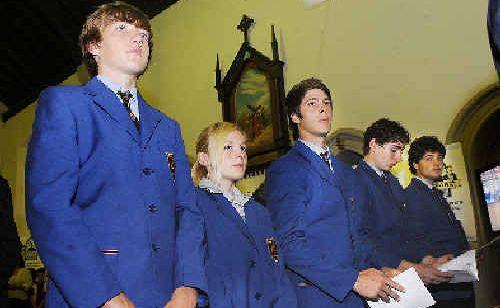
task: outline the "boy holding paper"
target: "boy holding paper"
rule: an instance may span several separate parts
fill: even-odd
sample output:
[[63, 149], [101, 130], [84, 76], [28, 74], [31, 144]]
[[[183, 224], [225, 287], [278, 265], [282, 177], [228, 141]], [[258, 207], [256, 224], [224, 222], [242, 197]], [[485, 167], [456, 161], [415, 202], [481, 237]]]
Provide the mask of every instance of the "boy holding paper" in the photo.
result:
[[[409, 153], [409, 163], [410, 171], [415, 175], [408, 187], [405, 189], [410, 233], [413, 243], [408, 257], [414, 262], [418, 262], [423, 259], [425, 263], [430, 264], [436, 268], [447, 261], [469, 249], [464, 230], [452, 211], [448, 203], [440, 191], [434, 185], [441, 177], [446, 150], [442, 143], [435, 137], [429, 136], [424, 136], [414, 140], [410, 146]], [[472, 283], [442, 283], [430, 285], [429, 289], [437, 303], [434, 307], [470, 308], [475, 307]]]

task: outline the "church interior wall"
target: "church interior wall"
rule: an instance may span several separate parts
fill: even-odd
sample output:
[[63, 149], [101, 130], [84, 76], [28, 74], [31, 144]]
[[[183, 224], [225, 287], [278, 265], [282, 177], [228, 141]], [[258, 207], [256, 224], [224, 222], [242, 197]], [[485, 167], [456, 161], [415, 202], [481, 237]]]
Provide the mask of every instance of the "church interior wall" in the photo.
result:
[[[302, 79], [313, 76], [321, 78], [333, 90], [335, 112], [332, 131], [347, 127], [362, 130], [379, 117], [388, 117], [402, 122], [413, 136], [436, 135], [443, 141], [456, 113], [478, 92], [497, 80], [488, 43], [486, 24], [487, 0], [467, 1], [446, 0], [442, 1], [338, 1], [328, 0], [318, 6], [306, 7], [303, 1], [292, 0], [205, 0], [193, 1], [181, 0], [153, 19], [154, 45], [153, 57], [148, 69], [139, 82], [139, 88], [147, 101], [180, 123], [188, 155], [194, 157], [194, 144], [199, 131], [210, 123], [222, 120], [222, 108], [214, 88], [216, 53], [220, 56], [223, 72], [226, 73], [243, 40], [243, 35], [235, 28], [244, 13], [256, 20], [250, 34], [250, 41], [253, 47], [271, 57], [270, 26], [274, 23], [279, 45], [280, 58], [285, 62], [285, 91]], [[19, 229], [25, 231], [24, 211], [24, 157], [34, 115], [34, 103], [6, 123], [0, 124], [0, 170], [13, 187], [16, 218]], [[78, 71], [62, 84], [80, 84], [87, 79], [81, 66]], [[249, 180], [250, 185], [257, 185], [262, 179]]]

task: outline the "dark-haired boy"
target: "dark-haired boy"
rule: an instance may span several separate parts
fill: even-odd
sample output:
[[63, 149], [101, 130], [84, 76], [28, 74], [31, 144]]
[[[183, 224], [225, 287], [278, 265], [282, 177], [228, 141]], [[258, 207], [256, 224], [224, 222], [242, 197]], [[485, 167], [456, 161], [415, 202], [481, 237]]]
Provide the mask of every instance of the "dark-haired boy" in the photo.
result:
[[362, 197], [364, 202], [359, 202], [359, 206], [354, 209], [354, 227], [363, 239], [362, 244], [357, 246], [358, 249], [365, 250], [365, 254], [360, 253], [356, 255], [366, 256], [371, 252], [370, 259], [366, 263], [381, 267], [397, 268], [404, 270], [413, 266], [423, 281], [427, 283], [435, 283], [448, 281], [450, 275], [442, 272], [430, 266], [420, 263], [409, 262], [405, 257], [411, 243], [410, 238], [406, 231], [407, 219], [407, 213], [406, 202], [403, 189], [395, 176], [390, 173], [390, 169], [400, 161], [405, 146], [409, 141], [409, 133], [400, 123], [383, 118], [373, 123], [364, 133], [364, 159], [360, 162], [355, 171], [360, 185], [363, 189]]
[[[405, 190], [407, 202], [408, 220], [408, 230], [412, 243], [407, 257], [414, 262], [419, 262], [423, 259], [437, 267], [442, 263], [456, 256], [469, 249], [464, 230], [452, 211], [441, 191], [434, 186], [435, 182], [441, 179], [441, 175], [443, 168], [443, 163], [446, 153], [445, 146], [434, 136], [424, 136], [414, 140], [410, 146], [409, 153], [409, 163], [410, 171], [414, 176], [409, 185]], [[475, 307], [472, 283], [460, 283], [454, 284], [444, 283], [437, 285], [431, 285], [430, 290], [437, 303], [434, 307], [445, 308]]]
[[194, 307], [196, 303], [196, 290], [187, 286], [204, 289], [201, 247], [192, 246], [191, 236], [197, 237], [201, 224], [195, 210], [194, 191], [179, 125], [146, 103], [136, 89], [137, 79], [146, 69], [151, 53], [151, 27], [148, 19], [139, 9], [121, 2], [102, 5], [88, 17], [83, 27], [80, 40], [83, 56], [92, 78], [85, 86], [64, 86], [50, 87], [42, 92], [39, 99], [26, 163], [27, 217], [31, 232], [49, 275], [46, 307], [163, 307], [169, 302], [168, 307]]
[[312, 78], [301, 81], [291, 88], [286, 98], [286, 104], [289, 121], [296, 142], [289, 152], [274, 162], [268, 169], [266, 174], [265, 191], [266, 204], [270, 212], [278, 234], [278, 240], [287, 265], [290, 270], [290, 279], [294, 285], [300, 307], [363, 307], [363, 301], [358, 295], [369, 298], [380, 298], [397, 297], [391, 288], [402, 288], [382, 272], [374, 268], [362, 270], [357, 268], [354, 259], [347, 207], [353, 206], [355, 202], [353, 187], [354, 180], [352, 168], [334, 158], [326, 145], [325, 138], [330, 129], [333, 111], [330, 91], [320, 80]]

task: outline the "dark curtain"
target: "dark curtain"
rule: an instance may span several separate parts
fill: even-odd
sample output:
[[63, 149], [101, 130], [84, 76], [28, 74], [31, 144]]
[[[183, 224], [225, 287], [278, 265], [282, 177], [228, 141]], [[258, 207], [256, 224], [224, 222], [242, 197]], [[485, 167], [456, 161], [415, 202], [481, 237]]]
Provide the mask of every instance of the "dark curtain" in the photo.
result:
[[18, 265], [21, 258], [20, 252], [21, 250], [21, 244], [17, 233], [17, 229], [13, 217], [13, 213], [12, 196], [10, 188], [7, 181], [0, 174], [0, 307], [8, 307], [7, 291], [8, 281], [14, 268]]
[[487, 23], [489, 39], [491, 49], [493, 58], [497, 73], [500, 78], [500, 13], [499, 6], [500, 0], [489, 0], [488, 14]]

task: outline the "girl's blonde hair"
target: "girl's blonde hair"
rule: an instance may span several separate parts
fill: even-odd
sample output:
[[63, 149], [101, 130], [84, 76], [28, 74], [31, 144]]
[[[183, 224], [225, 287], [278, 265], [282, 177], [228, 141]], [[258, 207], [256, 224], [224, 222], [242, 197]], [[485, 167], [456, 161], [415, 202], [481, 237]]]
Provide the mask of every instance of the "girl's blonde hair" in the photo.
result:
[[208, 168], [199, 163], [198, 158], [198, 153], [206, 153], [209, 157], [209, 162], [216, 174], [212, 174], [217, 182], [221, 178], [220, 170], [220, 166], [224, 149], [224, 142], [229, 134], [236, 131], [245, 136], [245, 134], [242, 129], [235, 124], [228, 122], [218, 122], [210, 125], [204, 129], [202, 131], [198, 137], [195, 148], [196, 152], [196, 160], [192, 168], [191, 173], [195, 185], [197, 186], [200, 180], [208, 176]]

